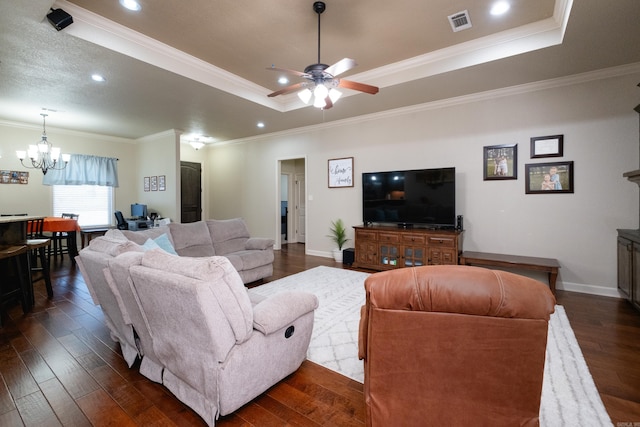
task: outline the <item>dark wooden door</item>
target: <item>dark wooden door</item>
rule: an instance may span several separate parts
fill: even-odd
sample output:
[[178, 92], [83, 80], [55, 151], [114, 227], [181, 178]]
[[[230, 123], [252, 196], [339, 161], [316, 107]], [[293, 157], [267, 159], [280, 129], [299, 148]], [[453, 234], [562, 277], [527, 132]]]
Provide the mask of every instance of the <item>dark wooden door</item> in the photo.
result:
[[201, 164], [197, 163], [181, 161], [181, 223], [190, 223], [202, 220], [201, 197]]

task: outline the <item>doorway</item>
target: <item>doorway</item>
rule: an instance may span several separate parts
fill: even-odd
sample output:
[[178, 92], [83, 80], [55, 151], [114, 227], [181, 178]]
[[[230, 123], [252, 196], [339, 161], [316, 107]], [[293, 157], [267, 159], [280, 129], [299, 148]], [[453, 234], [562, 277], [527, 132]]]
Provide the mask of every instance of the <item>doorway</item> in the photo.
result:
[[200, 163], [180, 161], [181, 179], [181, 223], [187, 223], [196, 222], [202, 220], [202, 215], [201, 198], [202, 194], [201, 177], [202, 171]]
[[279, 178], [278, 183], [279, 187], [277, 192], [278, 196], [277, 213], [279, 219], [277, 232], [279, 247], [283, 244], [296, 243], [305, 243], [306, 237], [306, 162], [305, 158], [292, 158], [278, 161]]

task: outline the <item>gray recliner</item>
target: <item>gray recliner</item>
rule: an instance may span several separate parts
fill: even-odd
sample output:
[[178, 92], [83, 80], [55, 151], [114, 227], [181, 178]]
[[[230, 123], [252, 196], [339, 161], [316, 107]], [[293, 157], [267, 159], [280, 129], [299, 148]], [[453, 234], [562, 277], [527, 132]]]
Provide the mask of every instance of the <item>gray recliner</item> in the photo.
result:
[[226, 415], [241, 407], [296, 370], [305, 359], [313, 327], [314, 311], [319, 303], [315, 295], [302, 292], [285, 292], [252, 304], [240, 277], [227, 258], [218, 256], [199, 258], [173, 256], [160, 250], [152, 250], [144, 254], [139, 265], [132, 265], [129, 270], [131, 279], [130, 283], [151, 338], [155, 357], [164, 368], [163, 383], [175, 396], [189, 406], [212, 427], [219, 415]]

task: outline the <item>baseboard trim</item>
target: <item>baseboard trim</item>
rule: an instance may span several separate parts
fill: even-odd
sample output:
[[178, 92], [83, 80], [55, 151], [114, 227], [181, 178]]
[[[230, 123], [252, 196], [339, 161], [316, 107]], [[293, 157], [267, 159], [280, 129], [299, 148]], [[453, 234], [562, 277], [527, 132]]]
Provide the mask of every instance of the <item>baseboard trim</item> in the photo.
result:
[[562, 282], [557, 284], [557, 289], [560, 290], [568, 291], [601, 296], [617, 298], [622, 299], [623, 297], [620, 293], [617, 288], [613, 288], [609, 287], [592, 285], [582, 284], [566, 282]]

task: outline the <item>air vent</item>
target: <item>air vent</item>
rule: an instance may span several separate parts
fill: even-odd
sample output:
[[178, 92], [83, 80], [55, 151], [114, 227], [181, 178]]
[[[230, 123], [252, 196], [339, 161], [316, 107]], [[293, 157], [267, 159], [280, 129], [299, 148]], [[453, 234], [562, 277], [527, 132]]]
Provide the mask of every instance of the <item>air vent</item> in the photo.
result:
[[471, 21], [467, 10], [462, 11], [449, 16], [448, 17], [450, 23], [453, 31], [456, 32], [467, 29], [472, 27]]

